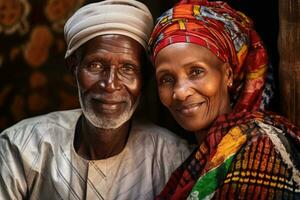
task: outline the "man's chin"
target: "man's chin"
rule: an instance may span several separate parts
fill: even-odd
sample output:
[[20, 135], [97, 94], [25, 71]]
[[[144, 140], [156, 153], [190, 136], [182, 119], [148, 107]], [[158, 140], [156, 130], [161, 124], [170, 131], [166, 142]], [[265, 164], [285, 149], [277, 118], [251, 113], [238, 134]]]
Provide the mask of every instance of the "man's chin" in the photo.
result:
[[107, 121], [109, 122], [101, 123], [93, 123], [91, 122], [94, 126], [100, 129], [108, 129], [106, 130], [111, 129], [116, 129], [120, 127], [125, 123], [127, 122], [125, 121], [124, 123], [120, 123], [118, 124], [111, 121]]
[[[132, 107], [130, 106], [126, 107], [121, 113], [121, 111], [116, 114], [116, 113], [111, 114], [105, 113], [96, 113], [91, 106], [87, 106], [83, 109], [83, 113], [86, 119], [94, 126], [98, 128], [105, 129], [114, 129], [118, 128], [131, 119], [131, 118], [137, 107], [139, 102], [139, 97], [138, 99]], [[81, 103], [82, 107], [83, 108], [83, 106]]]
[[93, 113], [88, 112], [84, 112], [84, 115], [87, 120], [94, 126], [98, 128], [105, 129], [114, 129], [118, 128], [128, 121], [131, 118], [132, 114], [133, 113], [129, 112], [125, 114], [124, 113], [115, 117], [108, 117], [98, 116]]

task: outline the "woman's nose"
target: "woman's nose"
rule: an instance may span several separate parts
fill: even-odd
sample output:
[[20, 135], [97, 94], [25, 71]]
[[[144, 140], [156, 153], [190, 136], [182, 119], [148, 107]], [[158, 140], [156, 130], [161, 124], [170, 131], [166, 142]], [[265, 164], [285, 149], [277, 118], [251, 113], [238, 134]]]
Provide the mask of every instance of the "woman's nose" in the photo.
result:
[[187, 99], [187, 97], [191, 96], [193, 94], [193, 90], [190, 86], [188, 82], [189, 81], [181, 80], [177, 82], [174, 88], [173, 92], [173, 96], [172, 96], [174, 100], [176, 100], [183, 101]]
[[115, 90], [119, 90], [121, 88], [120, 81], [117, 76], [117, 70], [116, 66], [111, 66], [105, 75], [102, 79], [101, 84], [100, 82], [101, 87], [107, 91], [108, 92], [114, 92]]

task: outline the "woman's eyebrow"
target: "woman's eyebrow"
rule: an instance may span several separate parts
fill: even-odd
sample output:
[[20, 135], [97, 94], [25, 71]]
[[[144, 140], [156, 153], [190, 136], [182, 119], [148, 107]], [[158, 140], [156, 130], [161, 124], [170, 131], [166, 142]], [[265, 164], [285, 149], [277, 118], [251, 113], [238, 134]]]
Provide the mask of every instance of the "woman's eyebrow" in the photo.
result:
[[155, 71], [155, 74], [158, 75], [163, 73], [167, 73], [171, 70], [166, 69], [166, 67], [161, 67]]

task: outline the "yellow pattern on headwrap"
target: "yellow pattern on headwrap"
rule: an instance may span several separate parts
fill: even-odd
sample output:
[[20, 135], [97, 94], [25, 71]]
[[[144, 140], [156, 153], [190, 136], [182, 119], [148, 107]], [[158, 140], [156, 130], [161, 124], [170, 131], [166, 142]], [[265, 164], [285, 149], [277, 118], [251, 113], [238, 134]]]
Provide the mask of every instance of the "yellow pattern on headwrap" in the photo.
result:
[[256, 70], [248, 73], [247, 75], [247, 79], [255, 79], [262, 76], [265, 72], [266, 74], [267, 68], [265, 65], [263, 65], [261, 66]]
[[194, 5], [193, 8], [193, 12], [194, 16], [196, 16], [200, 15], [200, 6], [198, 5]]
[[239, 65], [243, 64], [244, 63], [244, 59], [246, 58], [248, 52], [248, 48], [246, 44], [245, 43], [237, 53], [238, 61], [239, 61]]
[[180, 30], [185, 30], [186, 28], [185, 24], [183, 20], [179, 20], [178, 22], [179, 24]]

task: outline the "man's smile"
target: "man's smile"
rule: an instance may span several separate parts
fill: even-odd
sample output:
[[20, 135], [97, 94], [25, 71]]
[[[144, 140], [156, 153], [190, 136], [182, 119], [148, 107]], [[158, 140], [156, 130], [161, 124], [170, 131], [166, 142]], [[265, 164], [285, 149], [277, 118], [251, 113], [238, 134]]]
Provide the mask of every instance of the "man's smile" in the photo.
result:
[[112, 114], [117, 112], [120, 111], [126, 102], [124, 101], [114, 101], [99, 99], [92, 99], [94, 103], [101, 111], [102, 112], [108, 114]]

